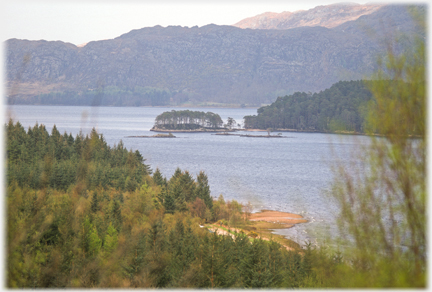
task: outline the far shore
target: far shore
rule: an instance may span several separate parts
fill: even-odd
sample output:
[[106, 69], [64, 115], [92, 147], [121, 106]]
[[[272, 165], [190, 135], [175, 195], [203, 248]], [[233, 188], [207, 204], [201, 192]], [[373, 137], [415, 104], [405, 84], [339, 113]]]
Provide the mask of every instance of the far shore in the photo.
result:
[[[151, 131], [165, 133], [171, 133], [169, 132], [176, 133], [229, 133], [241, 131], [248, 132], [268, 132], [268, 130], [262, 129], [246, 129], [242, 128], [224, 129], [220, 129], [202, 128], [191, 130], [174, 130], [162, 129], [153, 127], [149, 130]], [[351, 131], [331, 131], [325, 132], [327, 131], [308, 130], [286, 129], [282, 129], [272, 129], [270, 133], [281, 132], [285, 132], [308, 133], [319, 133], [328, 134], [349, 135], [366, 135], [368, 134]], [[376, 134], [373, 136], [381, 136]]]

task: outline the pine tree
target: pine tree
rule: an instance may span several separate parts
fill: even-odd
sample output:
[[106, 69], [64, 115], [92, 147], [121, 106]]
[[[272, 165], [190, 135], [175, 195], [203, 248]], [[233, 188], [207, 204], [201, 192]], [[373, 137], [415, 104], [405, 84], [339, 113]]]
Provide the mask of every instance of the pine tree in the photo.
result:
[[182, 193], [186, 202], [191, 202], [195, 200], [195, 184], [194, 180], [188, 171], [185, 171], [180, 177], [179, 183], [182, 189]]
[[93, 213], [97, 213], [95, 212], [99, 211], [99, 203], [98, 196], [96, 192], [95, 191], [92, 197], [91, 206], [91, 212]]
[[195, 190], [196, 196], [204, 201], [206, 205], [209, 209], [212, 209], [213, 205], [213, 200], [211, 196], [210, 195], [210, 188], [208, 184], [208, 178], [206, 174], [202, 171], [201, 170], [199, 174], [197, 177], [197, 186]]
[[89, 233], [88, 238], [88, 255], [91, 257], [97, 256], [101, 248], [102, 244], [102, 240], [99, 238], [96, 226], [93, 226]]
[[292, 288], [298, 288], [301, 282], [303, 274], [302, 267], [302, 261], [301, 256], [299, 253], [295, 252], [289, 252], [286, 261], [285, 277], [283, 283], [283, 287]]
[[113, 225], [117, 231], [119, 233], [120, 233], [122, 224], [122, 220], [120, 204], [119, 204], [118, 200], [113, 200], [112, 208], [111, 213], [111, 218]]
[[104, 244], [103, 248], [105, 253], [105, 257], [107, 257], [116, 249], [118, 242], [118, 235], [117, 230], [113, 227], [112, 223], [110, 223], [107, 230], [104, 242]]
[[160, 168], [156, 168], [156, 170], [153, 175], [153, 180], [156, 184], [160, 186], [164, 186], [165, 184], [164, 185], [164, 180], [162, 175], [159, 169]]
[[153, 280], [155, 287], [166, 287], [171, 280], [171, 276], [169, 273], [170, 262], [166, 251], [167, 245], [165, 230], [165, 226], [162, 220], [160, 219], [155, 221], [152, 225], [148, 235], [149, 255], [148, 254], [149, 266], [149, 273]]
[[185, 198], [182, 193], [175, 201], [175, 209], [181, 212], [183, 212], [188, 210]]
[[173, 180], [177, 179], [178, 178], [182, 175], [182, 172], [180, 168], [178, 167], [177, 167], [173, 175], [170, 180], [170, 181]]
[[146, 255], [147, 249], [146, 251], [147, 243], [146, 245], [147, 238], [145, 233], [141, 233], [137, 244], [133, 250], [132, 260], [129, 266], [125, 266], [124, 269], [126, 271], [127, 275], [132, 282], [134, 287], [138, 287], [141, 282], [141, 277], [135, 277], [139, 275], [145, 266], [146, 260]]
[[165, 209], [165, 213], [170, 213], [172, 214], [176, 210], [175, 201], [173, 197], [168, 193], [167, 193], [164, 200], [164, 204], [163, 205]]

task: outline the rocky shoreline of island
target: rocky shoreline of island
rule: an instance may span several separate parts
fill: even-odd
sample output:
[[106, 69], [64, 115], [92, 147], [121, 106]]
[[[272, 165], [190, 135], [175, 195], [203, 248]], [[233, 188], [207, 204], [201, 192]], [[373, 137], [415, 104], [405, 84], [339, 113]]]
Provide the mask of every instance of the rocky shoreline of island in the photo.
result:
[[167, 134], [158, 134], [150, 136], [141, 135], [133, 136], [126, 136], [126, 138], [176, 138], [176, 136], [175, 136], [171, 133]]
[[165, 133], [215, 133], [230, 132], [234, 132], [237, 130], [231, 129], [232, 130], [226, 129], [215, 129], [207, 128], [187, 129], [166, 129], [155, 127], [154, 127], [149, 130], [151, 131]]

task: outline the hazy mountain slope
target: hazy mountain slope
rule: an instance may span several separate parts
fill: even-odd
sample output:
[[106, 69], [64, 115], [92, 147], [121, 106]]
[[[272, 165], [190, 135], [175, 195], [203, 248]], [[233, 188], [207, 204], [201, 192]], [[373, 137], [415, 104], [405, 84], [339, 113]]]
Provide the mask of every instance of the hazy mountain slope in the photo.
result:
[[288, 29], [306, 26], [320, 26], [329, 28], [333, 28], [346, 22], [358, 19], [361, 15], [369, 15], [385, 5], [379, 4], [371, 4], [361, 5], [353, 3], [339, 3], [330, 5], [320, 6], [305, 11], [303, 10], [292, 12], [284, 12], [280, 13], [268, 12], [252, 17], [244, 19], [234, 24], [234, 26], [245, 29], [245, 28], [258, 29]]
[[[318, 91], [329, 87], [338, 80], [359, 80], [374, 70], [376, 54], [383, 50], [382, 43], [365, 32], [362, 23], [389, 23], [387, 31], [412, 31], [413, 26], [404, 6], [386, 6], [376, 12], [332, 29], [320, 27], [303, 27], [286, 30], [253, 30], [227, 26], [208, 25], [203, 27], [156, 27], [134, 30], [115, 39], [91, 42], [80, 48], [68, 43], [18, 40], [12, 39], [7, 41], [7, 85], [10, 97], [8, 103], [58, 103], [62, 99], [68, 99], [67, 104], [82, 103], [88, 93], [105, 92], [105, 104], [128, 105], [148, 105], [140, 101], [141, 95], [151, 89], [163, 90], [173, 105], [188, 100], [192, 102], [214, 102], [256, 104], [273, 102], [276, 97], [299, 91]], [[68, 92], [47, 100], [34, 97], [47, 92]], [[109, 92], [116, 96], [117, 101], [107, 97]], [[28, 63], [24, 61], [28, 55]]]

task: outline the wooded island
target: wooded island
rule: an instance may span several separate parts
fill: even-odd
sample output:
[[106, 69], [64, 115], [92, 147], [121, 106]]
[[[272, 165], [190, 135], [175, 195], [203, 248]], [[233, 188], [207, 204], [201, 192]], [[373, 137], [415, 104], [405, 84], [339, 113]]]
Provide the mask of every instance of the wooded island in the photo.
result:
[[219, 115], [212, 112], [207, 112], [184, 110], [179, 111], [173, 110], [172, 111], [163, 113], [157, 116], [155, 120], [155, 124], [151, 131], [226, 131], [226, 129], [222, 127], [223, 125], [223, 121]]

